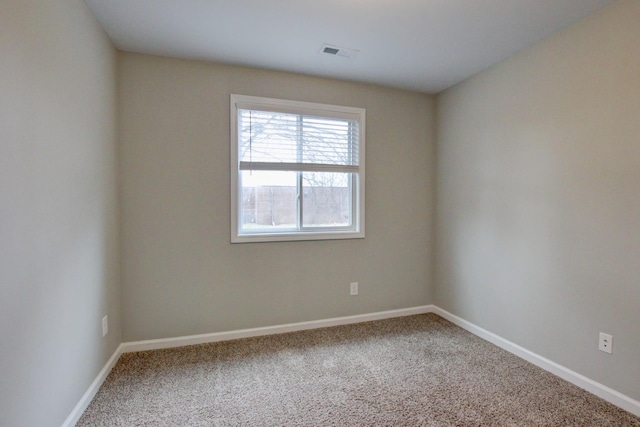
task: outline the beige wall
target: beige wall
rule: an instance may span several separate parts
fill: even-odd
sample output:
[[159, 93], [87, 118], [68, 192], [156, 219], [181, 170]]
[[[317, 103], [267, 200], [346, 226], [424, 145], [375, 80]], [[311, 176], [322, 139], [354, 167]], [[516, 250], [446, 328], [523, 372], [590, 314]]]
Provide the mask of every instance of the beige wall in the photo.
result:
[[[378, 87], [273, 72], [132, 54], [121, 54], [119, 94], [122, 196], [123, 324], [124, 341], [151, 339], [265, 326], [432, 304], [430, 276], [433, 197], [434, 97]], [[367, 139], [366, 238], [357, 240], [242, 244], [230, 244], [229, 135], [229, 94], [232, 93], [362, 107], [367, 108]], [[360, 282], [360, 296], [349, 297], [349, 282]]]
[[[442, 308], [640, 401], [640, 1], [622, 0], [511, 59], [444, 92], [438, 97], [437, 200], [437, 260], [436, 303]], [[598, 331], [614, 334], [614, 354], [610, 356], [597, 350]]]
[[[3, 0], [0, 6], [0, 192], [0, 425], [10, 427], [60, 426], [121, 342], [117, 248], [116, 139], [116, 53], [81, 0]], [[101, 317], [106, 314], [110, 317], [110, 333], [103, 340], [101, 332]]]

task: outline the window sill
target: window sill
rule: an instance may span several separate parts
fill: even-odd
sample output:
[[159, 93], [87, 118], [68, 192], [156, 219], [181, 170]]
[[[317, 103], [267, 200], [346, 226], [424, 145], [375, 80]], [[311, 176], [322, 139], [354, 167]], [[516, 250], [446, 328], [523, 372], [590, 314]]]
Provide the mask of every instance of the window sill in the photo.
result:
[[294, 241], [336, 240], [353, 239], [364, 239], [365, 236], [364, 231], [356, 232], [351, 231], [339, 232], [335, 232], [322, 232], [268, 233], [245, 234], [232, 236], [231, 243], [250, 243], [271, 242]]

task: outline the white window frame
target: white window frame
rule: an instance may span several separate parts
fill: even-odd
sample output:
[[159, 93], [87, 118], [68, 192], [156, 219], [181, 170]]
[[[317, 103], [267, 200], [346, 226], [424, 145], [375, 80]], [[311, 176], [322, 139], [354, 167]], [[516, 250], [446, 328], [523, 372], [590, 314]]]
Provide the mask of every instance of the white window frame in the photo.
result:
[[[344, 239], [356, 239], [365, 237], [365, 129], [366, 111], [362, 108], [349, 107], [306, 102], [230, 94], [230, 154], [231, 218], [231, 243], [313, 240]], [[239, 204], [242, 200], [242, 192], [239, 158], [239, 147], [238, 110], [248, 110], [271, 111], [331, 118], [338, 118], [358, 121], [359, 128], [358, 153], [358, 170], [353, 173], [351, 183], [351, 212], [352, 226], [347, 229], [343, 227], [332, 229], [328, 227], [315, 227], [311, 229], [293, 230], [263, 231], [252, 233], [240, 231], [242, 208]]]

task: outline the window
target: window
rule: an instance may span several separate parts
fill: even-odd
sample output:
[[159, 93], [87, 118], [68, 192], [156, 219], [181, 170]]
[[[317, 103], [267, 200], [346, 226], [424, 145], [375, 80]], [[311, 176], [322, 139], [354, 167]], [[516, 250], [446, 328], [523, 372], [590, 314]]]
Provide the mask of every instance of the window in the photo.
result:
[[232, 243], [246, 242], [359, 238], [364, 238], [364, 141], [365, 109], [237, 95], [231, 95], [231, 181]]

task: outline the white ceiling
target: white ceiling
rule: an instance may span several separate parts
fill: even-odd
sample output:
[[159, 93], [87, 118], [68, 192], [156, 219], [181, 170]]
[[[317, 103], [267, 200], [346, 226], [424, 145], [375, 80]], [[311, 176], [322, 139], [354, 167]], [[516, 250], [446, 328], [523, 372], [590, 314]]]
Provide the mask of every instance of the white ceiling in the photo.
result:
[[[613, 2], [613, 0], [281, 0], [85, 0], [117, 48], [127, 51], [182, 58], [220, 62], [384, 85], [430, 93], [436, 93], [508, 57], [554, 32]], [[352, 60], [318, 52], [324, 43], [360, 50]]]

